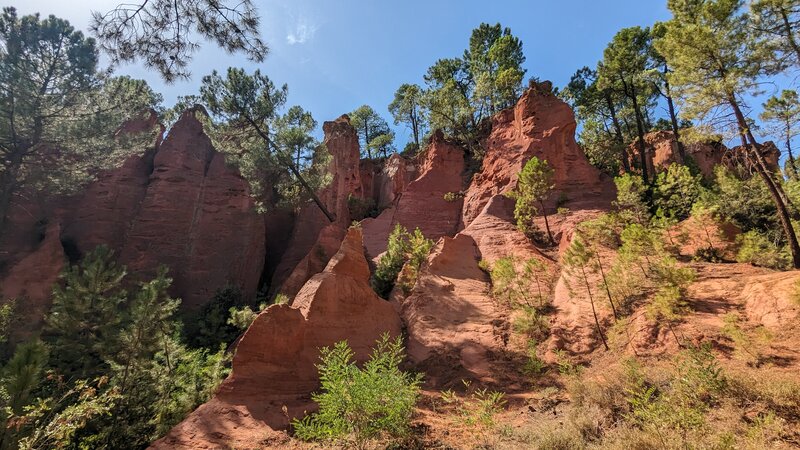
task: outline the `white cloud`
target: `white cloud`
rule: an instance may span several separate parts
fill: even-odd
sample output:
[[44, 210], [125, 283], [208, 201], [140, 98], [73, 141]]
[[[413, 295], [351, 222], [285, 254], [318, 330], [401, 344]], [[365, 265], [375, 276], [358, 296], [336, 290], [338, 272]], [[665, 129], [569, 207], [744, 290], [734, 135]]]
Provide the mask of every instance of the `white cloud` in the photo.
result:
[[316, 24], [310, 23], [306, 18], [302, 17], [297, 21], [293, 30], [290, 30], [286, 37], [288, 45], [303, 44], [312, 40], [316, 32], [317, 28]]

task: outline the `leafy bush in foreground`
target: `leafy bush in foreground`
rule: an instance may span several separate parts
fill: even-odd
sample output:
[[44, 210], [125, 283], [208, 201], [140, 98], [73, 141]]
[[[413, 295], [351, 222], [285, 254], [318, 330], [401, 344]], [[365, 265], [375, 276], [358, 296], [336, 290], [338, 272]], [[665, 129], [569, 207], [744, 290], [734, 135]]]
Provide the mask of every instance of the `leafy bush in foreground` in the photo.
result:
[[319, 412], [291, 422], [296, 436], [302, 440], [348, 443], [363, 449], [369, 440], [387, 436], [396, 438], [408, 435], [410, 420], [418, 395], [422, 376], [400, 371], [399, 366], [405, 356], [400, 338], [392, 339], [385, 333], [377, 342], [370, 358], [361, 369], [355, 364], [353, 351], [345, 341], [338, 342], [331, 348], [321, 348], [321, 362], [318, 366], [321, 382], [321, 391], [313, 395], [313, 400], [319, 404]]

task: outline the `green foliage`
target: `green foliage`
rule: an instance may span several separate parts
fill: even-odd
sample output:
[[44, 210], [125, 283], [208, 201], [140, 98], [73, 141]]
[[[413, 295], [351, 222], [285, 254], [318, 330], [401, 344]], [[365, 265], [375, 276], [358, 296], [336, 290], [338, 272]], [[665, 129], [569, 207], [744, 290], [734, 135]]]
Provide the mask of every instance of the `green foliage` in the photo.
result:
[[522, 42], [511, 34], [511, 30], [498, 24], [492, 25], [484, 23], [472, 31], [468, 47], [462, 58], [440, 59], [428, 69], [424, 77], [428, 88], [424, 96], [424, 105], [432, 129], [440, 129], [469, 148], [473, 155], [480, 157], [482, 153], [479, 142], [481, 135], [481, 123], [499, 110], [512, 106], [520, 96], [525, 70], [521, 67], [525, 60], [522, 50]]
[[465, 197], [463, 192], [448, 192], [444, 194], [443, 199], [448, 202], [454, 202]]
[[123, 287], [123, 280], [127, 273], [125, 268], [116, 264], [114, 252], [102, 245], [84, 257], [80, 265], [74, 265], [65, 269], [62, 275], [63, 282], [54, 286], [52, 307], [45, 319], [43, 339], [51, 348], [51, 366], [68, 378], [87, 379], [95, 378], [108, 371], [107, 360], [116, 347], [119, 330], [123, 327], [124, 316], [120, 313], [127, 305], [128, 293]]
[[782, 230], [776, 215], [776, 210], [766, 186], [756, 177], [742, 177], [718, 165], [715, 169], [715, 183], [712, 196], [708, 199], [711, 204], [716, 206], [722, 217], [738, 227], [744, 232], [756, 230], [781, 240]]
[[[330, 154], [309, 135], [315, 123], [310, 114], [297, 107], [290, 108], [286, 115], [281, 116], [279, 112], [285, 104], [288, 92], [287, 86], [276, 87], [270, 79], [256, 70], [251, 76], [242, 69], [229, 68], [224, 78], [214, 70], [211, 75], [205, 76], [200, 91], [202, 101], [210, 115], [198, 117], [204, 122], [204, 128], [217, 149], [226, 153], [226, 160], [236, 166], [244, 178], [249, 182], [251, 194], [262, 211], [276, 203], [295, 207], [311, 198], [327, 216], [332, 217], [316, 195], [317, 191], [330, 182], [330, 175], [326, 169]], [[312, 161], [309, 166], [296, 166], [295, 161]]]
[[372, 278], [371, 284], [376, 293], [382, 297], [387, 299], [396, 282], [407, 294], [416, 282], [418, 271], [432, 249], [434, 242], [424, 237], [419, 229], [410, 234], [402, 225], [397, 224], [390, 235], [388, 241], [387, 250], [382, 256], [378, 263]]
[[27, 408], [25, 415], [17, 419], [22, 423], [28, 424], [32, 430], [30, 434], [21, 438], [18, 444], [20, 450], [37, 450], [74, 448], [74, 441], [78, 433], [94, 420], [110, 415], [115, 404], [120, 397], [116, 389], [104, 389], [105, 379], [101, 379], [93, 384], [83, 381], [78, 381], [56, 400], [51, 398], [41, 401]]
[[412, 141], [408, 144], [414, 144], [415, 148], [419, 150], [421, 143], [421, 139], [427, 128], [427, 120], [426, 113], [422, 108], [424, 92], [421, 87], [415, 84], [402, 84], [395, 93], [393, 101], [389, 104], [388, 109], [394, 119], [396, 125], [402, 123], [406, 124], [412, 132]]
[[[18, 355], [7, 366], [9, 401], [13, 412], [33, 425], [16, 437], [36, 448], [49, 445], [73, 448], [143, 448], [167, 431], [198, 405], [210, 397], [227, 371], [224, 350], [188, 350], [178, 339], [180, 328], [175, 316], [180, 301], [167, 295], [171, 282], [163, 267], [154, 279], [139, 283], [129, 291], [124, 289], [126, 270], [113, 262], [113, 254], [103, 246], [83, 258], [82, 264], [66, 268], [62, 276], [64, 282], [55, 287], [52, 310], [47, 316], [44, 337], [51, 347], [50, 367], [54, 373], [48, 379], [66, 379], [69, 383], [44, 387], [35, 393], [41, 397], [27, 413], [20, 410], [30, 403], [30, 394], [48, 357], [44, 346], [35, 342], [18, 347]], [[210, 322], [197, 328], [208, 332], [196, 336], [209, 341], [211, 330], [219, 330], [218, 306], [234, 300], [238, 293], [229, 290], [218, 293], [217, 305], [212, 305], [202, 317]], [[91, 388], [81, 379], [96, 377], [104, 381]], [[70, 425], [57, 422], [68, 419], [76, 422]], [[91, 393], [93, 398], [85, 398], [86, 393]]]
[[530, 237], [534, 234], [535, 228], [533, 221], [534, 217], [540, 213], [544, 216], [547, 227], [547, 234], [550, 244], [554, 242], [547, 220], [547, 216], [544, 206], [544, 202], [553, 187], [553, 170], [546, 161], [533, 156], [525, 165], [519, 174], [517, 187], [508, 195], [516, 200], [514, 214], [518, 229]]
[[173, 2], [169, 0], [158, 0], [125, 4], [121, 4], [106, 13], [93, 12], [91, 29], [100, 41], [102, 47], [113, 64], [128, 63], [140, 60], [146, 67], [156, 69], [168, 84], [178, 79], [187, 79], [191, 76], [188, 66], [199, 47], [199, 39], [212, 41], [229, 53], [238, 52], [244, 53], [252, 62], [261, 63], [270, 50], [259, 38], [260, 19], [251, 0], [232, 2], [224, 0], [212, 2], [194, 1]]
[[331, 348], [321, 348], [321, 362], [318, 366], [322, 389], [311, 398], [319, 404], [319, 412], [291, 422], [296, 436], [304, 440], [351, 443], [357, 448], [364, 448], [370, 440], [385, 436], [399, 438], [408, 434], [410, 421], [418, 395], [422, 375], [413, 375], [400, 370], [399, 365], [405, 356], [400, 338], [392, 339], [385, 333], [377, 342], [370, 359], [360, 369], [354, 361], [354, 354], [345, 341], [338, 342]]
[[[655, 47], [670, 63], [672, 70], [669, 80], [678, 96], [684, 103], [683, 115], [687, 118], [710, 121], [715, 120], [715, 126], [723, 129], [732, 122], [723, 123], [718, 120], [723, 116], [717, 110], [732, 108], [730, 98], [734, 95], [746, 95], [757, 90], [757, 77], [763, 73], [764, 62], [770, 59], [770, 49], [753, 38], [748, 28], [748, 16], [741, 11], [742, 0], [708, 0], [704, 1], [668, 0], [668, 6], [673, 16], [665, 25], [665, 35], [655, 43]], [[731, 115], [728, 120], [736, 120]]]
[[651, 216], [647, 202], [647, 190], [644, 184], [640, 178], [628, 174], [624, 174], [615, 178], [614, 181], [617, 188], [617, 198], [614, 202], [614, 206], [619, 210], [619, 215], [624, 222], [631, 222], [641, 224], [647, 224]]
[[791, 268], [791, 256], [787, 248], [770, 239], [765, 235], [755, 230], [751, 230], [737, 236], [737, 241], [739, 248], [736, 258], [737, 262], [749, 263], [757, 266], [777, 269], [782, 270], [787, 270]]
[[[253, 311], [249, 305], [240, 308], [231, 308], [229, 311], [229, 316], [227, 323], [241, 331], [246, 330], [254, 321], [260, 312], [264, 311], [268, 307], [264, 302], [260, 306], [258, 311]], [[283, 294], [278, 294], [275, 300], [274, 304], [283, 304], [288, 303], [288, 298]]]
[[12, 299], [0, 306], [0, 344], [7, 342], [13, 321], [14, 321], [16, 306], [16, 300]]
[[239, 329], [229, 323], [230, 310], [242, 306], [244, 301], [240, 287], [228, 285], [217, 290], [211, 300], [202, 307], [195, 317], [192, 317], [184, 328], [184, 333], [187, 338], [187, 342], [194, 348], [216, 349], [220, 343], [231, 344], [239, 334]]
[[375, 202], [371, 197], [364, 199], [350, 194], [348, 197], [348, 207], [351, 220], [358, 221], [368, 217], [376, 217], [381, 213]]
[[457, 417], [461, 424], [479, 432], [485, 432], [493, 429], [496, 424], [496, 416], [503, 411], [506, 403], [505, 394], [498, 391], [490, 391], [484, 388], [476, 389], [471, 389], [471, 383], [465, 380], [461, 380], [468, 392], [467, 395], [460, 396], [451, 390], [442, 392], [442, 400], [447, 404], [454, 406]]
[[492, 282], [492, 289], [493, 295], [513, 307], [545, 308], [548, 302], [551, 280], [546, 265], [539, 259], [535, 257], [522, 261], [512, 256], [499, 259], [488, 269]]
[[[783, 90], [780, 96], [771, 96], [763, 105], [763, 110], [759, 117], [767, 125], [763, 131], [764, 135], [780, 138], [784, 143], [788, 156], [786, 175], [794, 180], [798, 179], [798, 174], [796, 164], [791, 146], [792, 140], [800, 134], [800, 99], [796, 91], [792, 90]], [[770, 1], [763, 1], [757, 3], [766, 4]], [[800, 53], [795, 56], [800, 57]]]
[[692, 209], [692, 205], [698, 200], [701, 192], [701, 175], [692, 175], [688, 166], [672, 163], [667, 170], [658, 174], [653, 191], [653, 203], [656, 209], [656, 216], [682, 220], [688, 217]]
[[0, 165], [4, 168], [0, 175], [0, 231], [3, 227], [12, 196], [24, 189], [54, 193], [72, 193], [102, 170], [117, 166], [129, 156], [142, 150], [153, 141], [158, 130], [154, 128], [140, 133], [117, 133], [118, 127], [129, 120], [140, 118], [143, 112], [158, 105], [160, 98], [143, 81], [122, 77], [113, 78], [98, 70], [98, 54], [94, 41], [73, 28], [68, 21], [51, 16], [42, 20], [38, 14], [19, 17], [13, 7], [5, 7], [0, 16], [0, 112], [5, 119], [0, 124]]
[[358, 133], [362, 155], [368, 158], [377, 157], [379, 152], [382, 152], [384, 157], [391, 151], [395, 151], [392, 145], [394, 138], [394, 133], [389, 127], [388, 123], [371, 107], [367, 105], [363, 105], [349, 113], [351, 123]]
[[724, 325], [721, 332], [734, 343], [734, 355], [739, 358], [756, 367], [760, 365], [765, 358], [764, 353], [764, 348], [769, 342], [772, 336], [761, 324], [752, 330], [745, 330], [743, 326], [743, 319], [737, 312], [731, 312], [723, 316]]
[[14, 415], [21, 415], [25, 406], [30, 402], [32, 394], [42, 380], [42, 375], [48, 361], [48, 349], [41, 341], [35, 340], [18, 345], [12, 357], [2, 370], [2, 389], [8, 397], [7, 406]]

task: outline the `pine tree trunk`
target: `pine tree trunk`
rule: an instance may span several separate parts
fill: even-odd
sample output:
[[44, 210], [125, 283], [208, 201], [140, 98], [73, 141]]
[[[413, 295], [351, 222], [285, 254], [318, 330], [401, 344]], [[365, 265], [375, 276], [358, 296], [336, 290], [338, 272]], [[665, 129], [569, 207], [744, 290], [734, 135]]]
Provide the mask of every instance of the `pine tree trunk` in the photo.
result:
[[795, 233], [787, 206], [782, 197], [780, 192], [776, 186], [775, 181], [766, 169], [766, 165], [763, 160], [754, 137], [748, 126], [745, 118], [734, 96], [730, 94], [729, 102], [735, 114], [739, 128], [744, 140], [745, 135], [749, 141], [749, 145], [750, 149], [749, 153], [753, 166], [766, 185], [769, 191], [774, 203], [791, 251], [793, 263], [793, 267], [796, 269], [800, 268], [800, 244]]
[[632, 101], [636, 119], [636, 123], [638, 138], [638, 144], [640, 155], [642, 178], [645, 185], [649, 185], [647, 162], [647, 158], [644, 137], [644, 131], [643, 120], [636, 96], [635, 88], [631, 85], [630, 90], [631, 93], [630, 97]]
[[624, 144], [624, 140], [620, 123], [616, 115], [616, 113], [611, 96], [607, 92], [606, 97], [607, 106], [609, 110], [615, 131], [616, 139], [620, 149], [623, 169], [626, 173], [630, 171], [630, 165], [628, 159], [628, 155]]
[[586, 286], [589, 297], [594, 320], [596, 327], [597, 332], [603, 344], [606, 351], [608, 351], [609, 347], [603, 333], [600, 325], [592, 295], [591, 290], [585, 270], [583, 266], [581, 266], [582, 275]]
[[550, 228], [549, 225], [548, 217], [546, 213], [544, 205], [542, 200], [540, 200], [540, 204], [542, 209], [542, 213], [544, 218], [546, 229], [550, 242], [551, 245], [555, 245], [555, 242]]
[[665, 94], [664, 96], [667, 102], [673, 134], [677, 145], [678, 151], [682, 164], [686, 165], [686, 155], [685, 148], [680, 138], [679, 126], [672, 96], [671, 95], [671, 88], [669, 82], [665, 79], [668, 72], [668, 67], [665, 63], [664, 67], [665, 83]]

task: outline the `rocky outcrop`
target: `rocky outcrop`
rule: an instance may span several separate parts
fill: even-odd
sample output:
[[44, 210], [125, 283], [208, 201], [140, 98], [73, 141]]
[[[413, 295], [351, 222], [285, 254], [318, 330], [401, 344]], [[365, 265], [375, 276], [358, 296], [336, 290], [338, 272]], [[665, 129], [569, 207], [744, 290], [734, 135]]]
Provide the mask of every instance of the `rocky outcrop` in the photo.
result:
[[[502, 376], [500, 358], [508, 332], [504, 316], [499, 307], [489, 294], [489, 278], [478, 266], [478, 249], [473, 238], [464, 234], [460, 234], [454, 238], [445, 237], [440, 240], [420, 272], [417, 283], [408, 297], [399, 301], [399, 307], [408, 336], [408, 359], [426, 374], [426, 383], [430, 386], [439, 388], [466, 380], [476, 380], [486, 384], [499, 384]], [[505, 389], [514, 389], [507, 385]]]
[[502, 195], [498, 195], [491, 198], [483, 210], [471, 224], [459, 234], [469, 235], [475, 242], [480, 254], [480, 259], [491, 265], [499, 259], [507, 257], [513, 257], [521, 261], [527, 260], [534, 257], [552, 263], [527, 237], [516, 228], [512, 214], [514, 207], [514, 201]]
[[506, 193], [516, 188], [518, 174], [530, 158], [534, 156], [548, 161], [554, 172], [554, 187], [546, 203], [549, 212], [562, 205], [574, 210], [591, 204], [595, 208], [608, 205], [615, 195], [615, 189], [611, 180], [590, 164], [585, 155], [575, 141], [576, 120], [569, 106], [553, 94], [546, 84], [536, 85], [524, 93], [514, 108], [503, 111], [493, 118], [492, 132], [486, 141], [486, 152], [480, 172], [475, 175], [464, 197], [463, 222], [466, 227], [478, 216], [491, 197]]
[[[663, 171], [672, 163], [685, 164], [680, 155], [677, 142], [672, 131], [655, 131], [645, 135], [646, 160], [648, 173], [655, 173]], [[704, 177], [713, 177], [714, 166], [721, 164], [728, 149], [720, 142], [683, 144], [686, 154], [690, 156]], [[639, 154], [638, 139], [629, 146], [629, 162], [632, 168], [641, 164]]]
[[21, 341], [33, 335], [41, 327], [44, 316], [49, 308], [53, 285], [58, 280], [60, 273], [64, 266], [66, 259], [60, 240], [60, 226], [56, 223], [52, 223], [47, 228], [43, 239], [34, 250], [11, 268], [0, 281], [0, 295], [2, 300], [14, 300], [16, 305], [14, 312], [15, 316], [23, 326], [13, 330], [12, 341]]
[[[359, 162], [360, 155], [358, 137], [347, 116], [343, 115], [335, 121], [324, 122], [323, 128], [325, 135], [324, 146], [331, 156], [328, 171], [332, 177], [331, 183], [318, 194], [321, 201], [335, 217], [334, 225], [339, 228], [340, 235], [344, 235], [344, 231], [351, 224], [348, 203], [349, 196], [363, 198]], [[294, 277], [291, 285], [286, 286], [289, 295], [315, 273], [307, 271], [303, 277], [294, 269], [305, 260], [320, 239], [320, 233], [331, 224], [316, 204], [310, 203], [301, 208], [296, 217], [295, 224], [287, 249], [275, 271], [271, 284], [273, 293], [281, 292], [284, 284], [290, 277]], [[319, 261], [324, 265], [327, 261]]]
[[[435, 132], [420, 164], [420, 175], [406, 187], [399, 197], [395, 206], [386, 210], [377, 219], [367, 219], [362, 222], [368, 254], [372, 259], [384, 251], [391, 228], [399, 224], [411, 231], [418, 227], [427, 238], [435, 240], [443, 236], [453, 236], [459, 229], [462, 200], [458, 194], [463, 188], [464, 150], [456, 145], [446, 140], [441, 132]], [[449, 200], [444, 199], [449, 192], [457, 198]]]
[[382, 209], [393, 205], [417, 174], [417, 169], [414, 161], [396, 153], [379, 162], [372, 160], [361, 160], [361, 168], [362, 190], [364, 197], [372, 199], [377, 208]]
[[156, 153], [144, 197], [138, 205], [130, 205], [139, 212], [132, 221], [120, 254], [120, 261], [139, 277], [153, 276], [160, 265], [169, 267], [173, 283], [172, 294], [182, 297], [184, 307], [194, 309], [209, 301], [217, 289], [229, 284], [237, 285], [245, 292], [256, 292], [265, 259], [264, 217], [256, 213], [247, 183], [236, 170], [226, 165], [224, 155], [214, 150], [194, 112], [190, 110], [182, 115]]
[[[743, 148], [739, 146], [730, 149], [720, 142], [684, 143], [685, 151], [705, 178], [714, 178], [714, 169], [718, 164], [731, 168], [739, 164], [748, 165]], [[675, 163], [684, 164], [672, 131], [653, 131], [644, 136], [648, 173], [657, 173], [665, 170], [670, 164]], [[777, 171], [780, 152], [772, 142], [766, 142], [760, 146], [761, 152], [769, 169]], [[638, 166], [640, 162], [638, 144], [638, 139], [629, 146], [629, 161], [632, 167]]]
[[153, 449], [172, 449], [227, 448], [248, 449], [263, 448], [270, 443], [265, 441], [273, 430], [287, 428], [289, 420], [315, 408], [309, 396], [320, 384], [315, 364], [319, 362], [319, 349], [346, 339], [359, 362], [367, 359], [376, 341], [384, 332], [396, 337], [401, 331], [401, 322], [391, 304], [377, 297], [369, 285], [369, 268], [364, 255], [361, 231], [351, 227], [337, 253], [322, 272], [312, 277], [302, 288], [291, 305], [273, 305], [258, 316], [239, 342], [233, 361], [232, 371], [213, 399], [196, 410], [164, 437], [152, 445]]

